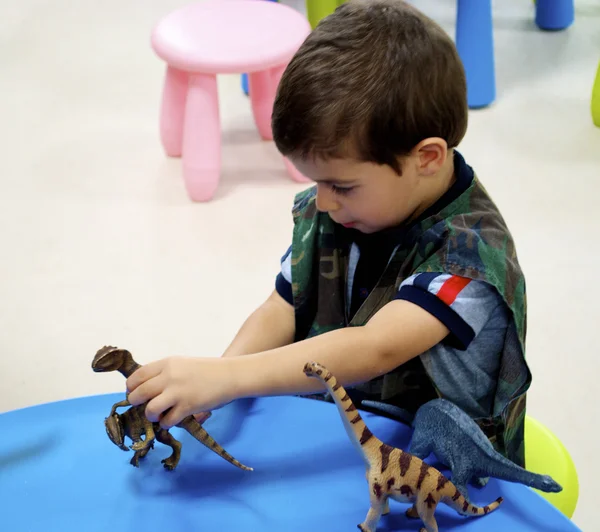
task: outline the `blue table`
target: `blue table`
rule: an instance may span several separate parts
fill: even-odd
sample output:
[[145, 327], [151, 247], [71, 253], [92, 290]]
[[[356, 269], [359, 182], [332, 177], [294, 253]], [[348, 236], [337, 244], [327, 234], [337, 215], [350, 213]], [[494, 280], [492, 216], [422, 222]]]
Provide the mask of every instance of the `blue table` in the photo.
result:
[[[331, 532], [356, 530], [368, 510], [368, 494], [361, 458], [348, 439], [334, 405], [297, 397], [273, 398], [235, 402], [215, 412], [204, 426], [239, 461], [254, 468], [253, 472], [245, 472], [227, 463], [178, 428], [171, 431], [183, 444], [181, 460], [176, 471], [165, 471], [159, 461], [172, 451], [158, 442], [137, 469], [128, 464], [133, 452], [126, 453], [109, 442], [102, 422], [113, 404], [124, 397], [120, 394], [107, 394], [51, 403], [1, 414], [0, 481], [1, 530], [16, 532], [41, 531], [132, 532], [214, 530], [229, 532], [254, 531], [293, 532], [322, 531]], [[483, 491], [472, 489], [472, 500], [481, 505], [502, 495], [506, 500], [498, 510], [484, 517], [463, 517], [441, 504], [436, 514], [441, 531], [525, 531], [566, 532], [580, 529], [529, 488], [492, 479]], [[366, 413], [364, 419], [377, 436], [393, 445], [407, 446], [411, 429], [395, 421]], [[419, 523], [403, 516], [408, 505], [390, 501], [391, 514], [382, 517], [378, 531], [419, 530]]]

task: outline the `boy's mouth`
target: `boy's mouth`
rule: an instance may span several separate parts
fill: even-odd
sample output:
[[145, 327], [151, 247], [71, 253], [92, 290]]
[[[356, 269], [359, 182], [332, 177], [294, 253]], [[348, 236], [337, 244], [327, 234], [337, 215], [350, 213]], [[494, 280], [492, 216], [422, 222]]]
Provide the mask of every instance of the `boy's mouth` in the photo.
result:
[[355, 226], [355, 223], [351, 222], [352, 223], [346, 223], [340, 224], [344, 227], [347, 228], [351, 228]]

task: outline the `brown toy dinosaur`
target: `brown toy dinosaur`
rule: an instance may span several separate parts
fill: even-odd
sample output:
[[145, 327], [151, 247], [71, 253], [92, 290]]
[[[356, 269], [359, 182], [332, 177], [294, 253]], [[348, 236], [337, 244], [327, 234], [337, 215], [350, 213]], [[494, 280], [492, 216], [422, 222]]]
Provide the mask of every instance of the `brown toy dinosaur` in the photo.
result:
[[[154, 439], [173, 448], [173, 453], [167, 458], [161, 461], [166, 469], [173, 470], [179, 462], [181, 445], [167, 430], [162, 428], [159, 423], [149, 421], [145, 415], [146, 403], [131, 407], [121, 415], [115, 411], [120, 407], [130, 406], [130, 402], [126, 399], [113, 405], [110, 414], [105, 420], [105, 427], [110, 440], [120, 448], [127, 451], [127, 447], [124, 443], [124, 437], [128, 436], [133, 442], [131, 448], [136, 452], [130, 463], [137, 467], [140, 459], [144, 457], [154, 445]], [[92, 368], [94, 372], [102, 372], [117, 371], [127, 378], [142, 365], [135, 362], [130, 351], [110, 346], [106, 346], [97, 351], [92, 362]], [[194, 417], [190, 415], [181, 420], [176, 426], [183, 428], [196, 439], [211, 450], [232, 464], [244, 470], [253, 471], [253, 468], [244, 465], [227, 453], [207, 432]], [[145, 439], [140, 438], [145, 434]]]
[[304, 372], [307, 376], [317, 378], [323, 382], [333, 397], [350, 438], [360, 451], [366, 462], [366, 473], [370, 494], [370, 508], [364, 522], [357, 527], [364, 532], [375, 532], [380, 516], [389, 512], [389, 498], [402, 502], [411, 502], [415, 504], [405, 513], [410, 518], [420, 518], [424, 525], [420, 532], [439, 532], [434, 514], [437, 506], [441, 501], [456, 510], [459, 514], [467, 516], [487, 514], [497, 508], [502, 502], [502, 496], [489, 505], [482, 507], [471, 505], [452, 483], [439, 471], [415, 456], [398, 448], [391, 447], [375, 437], [365, 424], [352, 401], [333, 375], [323, 366], [315, 362], [308, 362], [304, 367]]

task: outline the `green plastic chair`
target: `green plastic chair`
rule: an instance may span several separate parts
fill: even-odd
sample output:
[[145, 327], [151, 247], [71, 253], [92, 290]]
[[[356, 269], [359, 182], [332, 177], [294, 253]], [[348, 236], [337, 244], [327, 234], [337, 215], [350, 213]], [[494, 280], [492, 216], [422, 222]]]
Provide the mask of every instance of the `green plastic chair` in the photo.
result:
[[593, 123], [598, 127], [600, 127], [600, 63], [599, 63], [592, 91], [591, 108]]
[[526, 415], [525, 424], [525, 465], [527, 470], [540, 474], [545, 474], [549, 475], [564, 488], [560, 493], [546, 493], [533, 489], [540, 495], [568, 517], [572, 518], [577, 504], [579, 493], [579, 485], [577, 472], [570, 455], [559, 439], [546, 427], [538, 421]]
[[306, 0], [307, 17], [313, 30], [323, 18], [334, 12], [337, 7], [343, 4], [345, 0]]

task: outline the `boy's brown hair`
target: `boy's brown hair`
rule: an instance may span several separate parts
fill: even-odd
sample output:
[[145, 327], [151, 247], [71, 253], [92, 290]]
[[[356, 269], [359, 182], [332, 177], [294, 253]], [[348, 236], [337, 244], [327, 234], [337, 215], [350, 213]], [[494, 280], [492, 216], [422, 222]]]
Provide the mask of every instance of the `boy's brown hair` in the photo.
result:
[[445, 140], [450, 148], [456, 147], [465, 135], [468, 121], [467, 89], [464, 68], [452, 40], [440, 26], [415, 8], [401, 0], [349, 0], [321, 22], [303, 43], [286, 69], [279, 85], [273, 111], [272, 124], [275, 143], [282, 154], [322, 159], [352, 157], [365, 161], [388, 165], [401, 175], [398, 158], [408, 154], [421, 140], [430, 137], [439, 137]]

